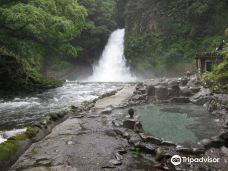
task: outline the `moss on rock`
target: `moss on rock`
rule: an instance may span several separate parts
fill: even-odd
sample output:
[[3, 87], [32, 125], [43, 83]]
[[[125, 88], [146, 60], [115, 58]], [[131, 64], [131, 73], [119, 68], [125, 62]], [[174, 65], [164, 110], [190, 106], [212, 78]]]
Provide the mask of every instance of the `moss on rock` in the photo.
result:
[[10, 159], [17, 151], [20, 147], [20, 142], [30, 139], [31, 139], [36, 136], [36, 135], [38, 131], [36, 128], [30, 127], [25, 131], [25, 132], [9, 138], [7, 141], [1, 144], [0, 145], [0, 161], [5, 161]]
[[29, 72], [26, 68], [25, 62], [20, 58], [13, 54], [10, 54], [0, 49], [0, 94], [10, 94], [28, 92], [47, 89], [57, 87], [63, 84], [63, 81], [57, 80], [53, 78], [47, 78], [42, 76], [37, 72]]

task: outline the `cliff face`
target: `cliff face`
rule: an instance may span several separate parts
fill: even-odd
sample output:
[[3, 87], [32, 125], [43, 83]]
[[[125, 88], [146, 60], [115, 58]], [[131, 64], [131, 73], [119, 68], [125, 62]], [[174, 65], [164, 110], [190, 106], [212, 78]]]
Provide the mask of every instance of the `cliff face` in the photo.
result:
[[190, 64], [193, 64], [194, 58], [194, 54], [198, 51], [209, 51], [214, 50], [216, 46], [220, 43], [222, 39], [225, 39], [224, 32], [228, 26], [228, 2], [225, 0], [218, 1], [214, 0], [174, 0], [170, 1], [164, 0], [120, 0], [120, 3], [124, 4], [124, 11], [123, 15], [126, 29], [125, 54], [130, 64], [138, 71], [152, 70], [157, 73], [174, 71], [175, 73], [192, 68]]

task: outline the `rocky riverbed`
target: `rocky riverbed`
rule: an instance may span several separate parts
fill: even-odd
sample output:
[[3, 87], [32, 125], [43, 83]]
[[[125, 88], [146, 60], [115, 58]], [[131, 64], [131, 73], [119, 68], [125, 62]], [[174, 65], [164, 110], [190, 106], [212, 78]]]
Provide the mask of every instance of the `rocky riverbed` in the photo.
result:
[[[128, 86], [114, 94], [96, 101], [85, 103], [80, 108], [72, 107], [70, 117], [53, 129], [50, 134], [40, 141], [33, 144], [17, 161], [10, 169], [15, 171], [66, 170], [74, 171], [103, 170], [182, 170], [190, 171], [201, 170], [217, 170], [226, 171], [228, 168], [228, 145], [227, 118], [228, 96], [224, 94], [214, 94], [208, 89], [196, 78], [184, 78], [175, 79], [158, 79], [145, 81], [132, 86]], [[136, 105], [149, 103], [193, 103], [207, 108], [211, 115], [216, 116], [220, 130], [217, 136], [209, 137], [200, 141], [196, 144], [186, 147], [160, 138], [145, 134], [142, 126], [137, 118], [119, 120], [113, 113], [113, 109], [130, 108]], [[219, 158], [219, 163], [183, 163], [175, 167], [171, 162], [171, 157], [178, 154], [183, 157], [189, 157], [198, 158], [202, 157]]]

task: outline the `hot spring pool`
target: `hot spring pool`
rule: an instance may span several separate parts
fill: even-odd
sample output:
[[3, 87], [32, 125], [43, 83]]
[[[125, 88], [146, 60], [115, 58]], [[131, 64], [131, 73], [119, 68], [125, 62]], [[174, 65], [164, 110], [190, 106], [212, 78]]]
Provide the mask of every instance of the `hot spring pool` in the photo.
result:
[[[190, 104], [163, 104], [161, 105], [147, 105], [135, 107], [136, 113], [140, 118], [145, 132], [151, 135], [162, 138], [166, 140], [172, 141], [179, 144], [191, 144], [195, 143], [204, 138], [215, 136], [218, 131], [218, 127], [213, 118], [202, 106], [198, 106]], [[125, 115], [128, 111], [124, 111]]]

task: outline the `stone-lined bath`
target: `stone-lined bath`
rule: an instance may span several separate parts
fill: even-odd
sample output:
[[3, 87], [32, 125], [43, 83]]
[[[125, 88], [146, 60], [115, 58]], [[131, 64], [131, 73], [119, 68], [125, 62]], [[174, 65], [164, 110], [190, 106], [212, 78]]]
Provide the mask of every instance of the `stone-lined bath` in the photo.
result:
[[[218, 126], [217, 126], [215, 118], [208, 113], [206, 109], [201, 106], [190, 104], [152, 104], [148, 105], [143, 105], [135, 106], [136, 113], [140, 118], [141, 123], [142, 121], [143, 128], [146, 133], [153, 136], [161, 138], [165, 140], [171, 141], [177, 144], [188, 145], [194, 144], [202, 139], [215, 136], [219, 130]], [[124, 110], [126, 109], [120, 110], [119, 109], [115, 112], [120, 118], [124, 116], [128, 112]]]

